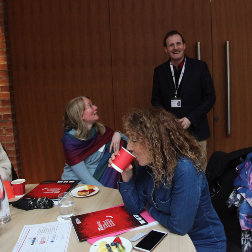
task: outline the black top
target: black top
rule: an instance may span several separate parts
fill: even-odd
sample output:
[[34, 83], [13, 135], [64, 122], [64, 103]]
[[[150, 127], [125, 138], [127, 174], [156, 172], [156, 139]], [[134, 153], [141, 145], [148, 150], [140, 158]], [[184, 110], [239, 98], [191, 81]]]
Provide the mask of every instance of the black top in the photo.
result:
[[197, 139], [199, 141], [205, 140], [206, 138], [210, 137], [210, 131], [207, 119], [207, 113], [210, 111], [214, 104], [216, 99], [212, 79], [206, 63], [202, 61], [190, 58], [186, 55], [186, 62], [184, 75], [182, 80], [179, 94], [179, 98], [181, 98], [181, 107], [177, 108], [171, 107], [171, 101], [175, 96], [175, 89], [170, 68], [170, 60], [155, 68], [154, 72], [153, 83], [152, 98], [151, 102], [153, 106], [162, 107], [166, 110], [172, 113], [179, 118], [187, 117], [191, 123], [189, 130]]

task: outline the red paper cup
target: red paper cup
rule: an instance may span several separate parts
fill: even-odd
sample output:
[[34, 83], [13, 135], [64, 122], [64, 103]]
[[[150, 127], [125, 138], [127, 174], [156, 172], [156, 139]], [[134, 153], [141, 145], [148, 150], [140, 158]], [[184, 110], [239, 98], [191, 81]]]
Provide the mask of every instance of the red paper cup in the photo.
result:
[[15, 196], [21, 196], [25, 194], [25, 179], [18, 179], [16, 180], [15, 180], [11, 182]]
[[128, 167], [135, 158], [131, 153], [124, 148], [122, 147], [119, 152], [117, 156], [115, 158], [112, 164], [111, 165], [114, 169], [121, 173]]

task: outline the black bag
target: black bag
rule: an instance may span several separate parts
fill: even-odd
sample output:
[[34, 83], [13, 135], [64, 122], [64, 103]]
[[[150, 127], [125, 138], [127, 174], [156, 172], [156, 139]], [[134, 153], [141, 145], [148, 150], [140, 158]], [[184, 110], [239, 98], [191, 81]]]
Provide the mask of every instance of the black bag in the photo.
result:
[[52, 208], [54, 204], [52, 200], [45, 197], [41, 198], [35, 199], [20, 199], [14, 202], [10, 202], [10, 204], [14, 207], [28, 211], [28, 210], [39, 209], [47, 209]]
[[228, 248], [230, 243], [232, 243], [232, 247], [237, 246], [241, 249], [241, 229], [237, 215], [237, 211], [234, 207], [233, 209], [228, 208], [226, 202], [234, 188], [233, 183], [237, 175], [235, 168], [240, 164], [244, 162], [246, 158], [247, 154], [252, 152], [252, 147], [247, 148], [227, 153], [219, 151], [213, 153], [210, 159], [206, 169], [206, 176], [208, 181], [212, 204], [216, 211], [220, 219], [224, 226], [225, 232], [228, 242]]

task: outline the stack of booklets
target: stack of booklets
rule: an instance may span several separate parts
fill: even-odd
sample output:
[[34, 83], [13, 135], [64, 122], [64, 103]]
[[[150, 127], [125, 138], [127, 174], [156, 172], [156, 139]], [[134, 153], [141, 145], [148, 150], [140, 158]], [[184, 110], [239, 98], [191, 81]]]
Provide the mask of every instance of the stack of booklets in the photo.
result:
[[37, 199], [38, 198], [46, 197], [52, 200], [57, 203], [58, 197], [59, 194], [62, 193], [71, 191], [80, 181], [81, 180], [74, 180], [70, 181], [66, 180], [48, 180], [42, 182], [33, 189], [28, 193], [22, 197], [22, 199], [33, 198]]
[[132, 229], [141, 226], [149, 224], [140, 214], [131, 216], [127, 212], [124, 205], [120, 205], [115, 207], [98, 211], [71, 217], [71, 218], [75, 232], [79, 241], [84, 241], [98, 237], [114, 233], [120, 231]]

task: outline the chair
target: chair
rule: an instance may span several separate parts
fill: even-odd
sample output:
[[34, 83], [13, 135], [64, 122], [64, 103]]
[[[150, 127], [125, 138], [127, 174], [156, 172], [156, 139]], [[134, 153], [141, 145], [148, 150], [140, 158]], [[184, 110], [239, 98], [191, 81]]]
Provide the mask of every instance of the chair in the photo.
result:
[[252, 152], [252, 147], [247, 148], [227, 153], [219, 151], [213, 153], [210, 158], [209, 162], [206, 169], [206, 176], [208, 181], [211, 197], [212, 203], [224, 227], [227, 240], [227, 252], [241, 252], [241, 230], [237, 213], [237, 209], [231, 209], [227, 207], [226, 202], [234, 188], [233, 187], [233, 182], [237, 176], [236, 169], [235, 171], [236, 166], [245, 161], [246, 155]]

